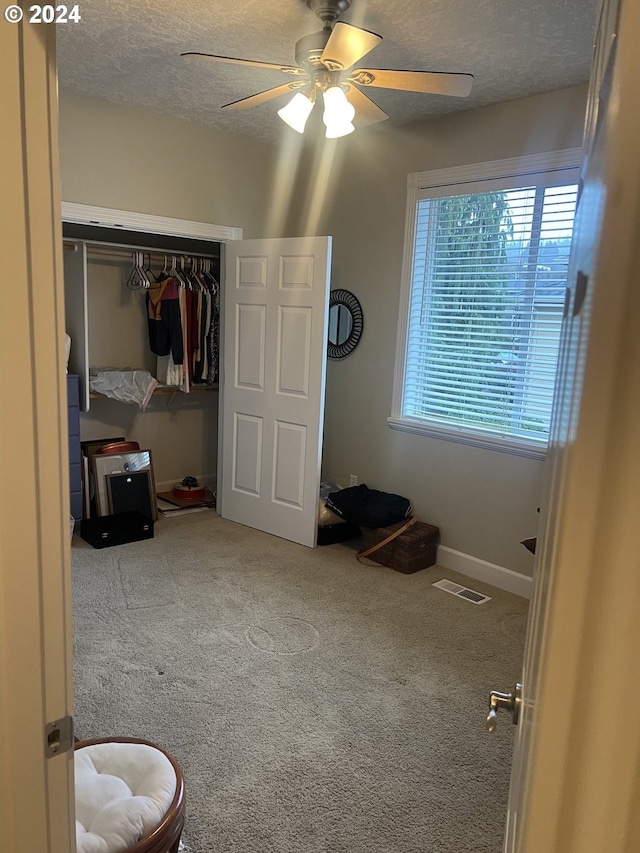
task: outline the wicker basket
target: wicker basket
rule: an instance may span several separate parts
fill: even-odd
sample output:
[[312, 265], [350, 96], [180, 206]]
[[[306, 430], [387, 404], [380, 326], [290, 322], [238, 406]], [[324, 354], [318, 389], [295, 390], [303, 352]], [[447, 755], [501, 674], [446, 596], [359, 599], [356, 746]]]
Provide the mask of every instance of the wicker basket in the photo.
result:
[[[393, 540], [369, 556], [368, 559], [403, 573], [412, 573], [435, 564], [439, 534], [439, 528], [422, 522], [417, 522]], [[389, 536], [396, 530], [402, 527], [406, 522], [402, 521], [396, 524], [383, 528], [362, 528], [362, 551], [368, 549]]]

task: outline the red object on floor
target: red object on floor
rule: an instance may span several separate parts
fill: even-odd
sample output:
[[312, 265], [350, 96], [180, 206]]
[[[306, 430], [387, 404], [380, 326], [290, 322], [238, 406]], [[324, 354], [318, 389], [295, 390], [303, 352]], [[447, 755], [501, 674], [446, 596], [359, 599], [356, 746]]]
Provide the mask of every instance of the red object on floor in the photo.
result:
[[198, 500], [202, 500], [205, 495], [205, 491], [206, 487], [198, 485], [194, 486], [188, 486], [180, 484], [174, 486], [172, 491], [174, 496], [181, 499]]
[[204, 487], [205, 492], [202, 498], [182, 498], [175, 495], [173, 490], [164, 492], [158, 492], [157, 497], [173, 505], [181, 508], [185, 508], [197, 506], [202, 506], [215, 508], [215, 496], [209, 488]]

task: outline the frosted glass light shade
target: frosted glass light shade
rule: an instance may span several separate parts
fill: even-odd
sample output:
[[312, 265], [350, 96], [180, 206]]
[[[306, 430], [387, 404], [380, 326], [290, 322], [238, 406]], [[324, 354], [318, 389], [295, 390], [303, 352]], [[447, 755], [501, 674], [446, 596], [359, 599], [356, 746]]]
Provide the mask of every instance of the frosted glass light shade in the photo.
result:
[[300, 133], [304, 132], [306, 122], [314, 106], [313, 102], [299, 91], [284, 107], [278, 110], [278, 114], [283, 121], [293, 129]]
[[350, 122], [340, 122], [327, 125], [325, 135], [326, 138], [338, 138], [347, 135], [355, 130], [354, 125]]
[[337, 125], [345, 125], [350, 123], [355, 115], [355, 108], [349, 103], [343, 90], [338, 86], [332, 86], [325, 90], [323, 94], [325, 108], [323, 115], [323, 120], [326, 126]]
[[338, 86], [329, 87], [323, 94], [325, 107], [323, 115], [323, 120], [326, 127], [325, 138], [337, 138], [349, 134], [355, 129], [352, 120], [355, 115], [355, 108], [349, 103], [343, 90]]

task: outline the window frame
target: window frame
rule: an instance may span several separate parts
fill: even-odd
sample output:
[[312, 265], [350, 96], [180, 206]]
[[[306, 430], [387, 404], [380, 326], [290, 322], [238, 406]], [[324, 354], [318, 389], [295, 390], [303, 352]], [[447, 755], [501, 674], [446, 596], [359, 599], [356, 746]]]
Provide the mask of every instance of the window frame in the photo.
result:
[[583, 148], [573, 148], [563, 150], [443, 169], [409, 173], [407, 180], [407, 196], [404, 239], [391, 415], [386, 421], [392, 429], [537, 459], [545, 459], [548, 445], [520, 438], [506, 438], [493, 434], [471, 434], [463, 427], [439, 425], [417, 419], [406, 419], [402, 415], [406, 362], [415, 237], [419, 201], [423, 199], [503, 189], [514, 189], [528, 186], [579, 183]]

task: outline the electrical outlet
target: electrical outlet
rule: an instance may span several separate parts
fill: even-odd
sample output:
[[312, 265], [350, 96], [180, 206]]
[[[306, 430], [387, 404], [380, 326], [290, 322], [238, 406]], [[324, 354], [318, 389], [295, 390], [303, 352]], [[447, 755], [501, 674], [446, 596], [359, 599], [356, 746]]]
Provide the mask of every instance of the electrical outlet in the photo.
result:
[[358, 484], [358, 476], [355, 474], [350, 474], [349, 477], [349, 484], [350, 486], [354, 486]]

